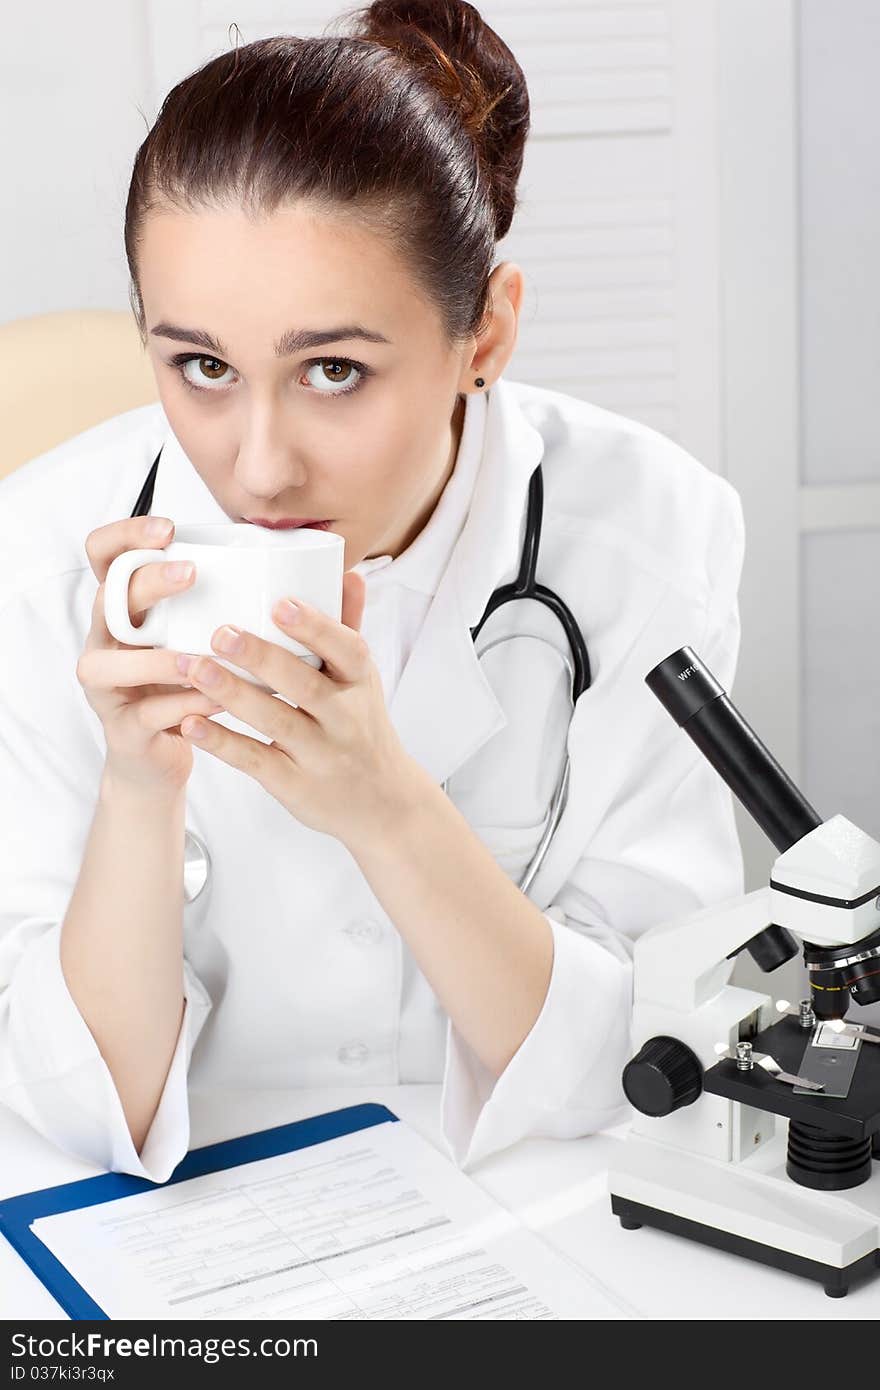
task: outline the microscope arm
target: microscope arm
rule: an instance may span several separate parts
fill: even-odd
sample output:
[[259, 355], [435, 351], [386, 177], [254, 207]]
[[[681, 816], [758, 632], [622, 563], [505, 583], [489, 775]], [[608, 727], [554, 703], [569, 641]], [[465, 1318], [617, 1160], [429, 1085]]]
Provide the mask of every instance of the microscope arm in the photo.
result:
[[741, 897], [653, 927], [637, 940], [634, 952], [635, 1003], [653, 1002], [683, 1014], [698, 1009], [716, 994], [730, 979], [736, 954], [749, 941], [770, 924], [769, 889], [761, 888]]

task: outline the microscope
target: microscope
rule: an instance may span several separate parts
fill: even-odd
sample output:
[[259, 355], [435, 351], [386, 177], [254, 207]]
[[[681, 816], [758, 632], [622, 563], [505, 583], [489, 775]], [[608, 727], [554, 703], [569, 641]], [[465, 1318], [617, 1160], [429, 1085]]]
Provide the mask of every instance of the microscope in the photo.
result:
[[[880, 1031], [846, 1017], [852, 1001], [863, 1006], [880, 1000], [880, 844], [840, 814], [823, 822], [781, 768], [692, 649], [686, 646], [658, 663], [645, 683], [718, 772], [780, 852], [772, 865], [769, 886], [648, 930], [634, 945], [633, 1057], [623, 1070], [622, 1084], [636, 1115], [608, 1177], [612, 1209], [626, 1231], [652, 1226], [818, 1281], [830, 1297], [843, 1297], [852, 1285], [880, 1270]], [[811, 996], [793, 1005], [729, 983], [736, 955], [746, 949], [763, 972], [771, 972], [802, 950]]]

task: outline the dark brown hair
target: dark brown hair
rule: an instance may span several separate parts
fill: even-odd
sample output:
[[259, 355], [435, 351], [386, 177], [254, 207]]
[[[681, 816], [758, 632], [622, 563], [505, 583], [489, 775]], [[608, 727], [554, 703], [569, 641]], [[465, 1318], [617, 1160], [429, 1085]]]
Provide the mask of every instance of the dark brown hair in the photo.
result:
[[343, 210], [390, 242], [437, 310], [450, 345], [481, 329], [488, 309], [486, 291], [496, 244], [508, 231], [517, 205], [516, 189], [530, 120], [526, 78], [507, 46], [466, 0], [375, 0], [370, 6], [345, 12], [332, 25], [354, 23], [351, 34], [300, 37], [284, 35], [248, 43], [207, 62], [171, 89], [135, 158], [125, 213], [125, 245], [131, 278], [130, 301], [144, 342], [146, 327], [138, 283], [137, 254], [142, 221], [151, 210], [239, 205], [251, 216], [271, 215], [280, 205], [302, 198], [337, 215]]

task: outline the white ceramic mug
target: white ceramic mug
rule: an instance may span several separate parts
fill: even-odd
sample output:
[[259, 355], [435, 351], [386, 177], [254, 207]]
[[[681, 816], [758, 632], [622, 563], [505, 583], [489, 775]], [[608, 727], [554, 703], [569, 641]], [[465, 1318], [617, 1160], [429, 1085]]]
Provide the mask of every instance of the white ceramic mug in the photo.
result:
[[[271, 688], [260, 679], [212, 650], [211, 635], [223, 624], [232, 624], [291, 651], [309, 664], [320, 667], [321, 659], [281, 629], [271, 615], [278, 599], [299, 597], [339, 621], [341, 616], [345, 538], [336, 533], [308, 528], [273, 530], [244, 522], [176, 525], [173, 540], [161, 549], [131, 549], [113, 559], [105, 579], [104, 610], [107, 629], [119, 641], [129, 645], [168, 648], [191, 655], [206, 655], [263, 689]], [[146, 612], [141, 627], [132, 625], [128, 603], [129, 580], [134, 571], [147, 563], [192, 561], [196, 577], [184, 591], [161, 598]]]

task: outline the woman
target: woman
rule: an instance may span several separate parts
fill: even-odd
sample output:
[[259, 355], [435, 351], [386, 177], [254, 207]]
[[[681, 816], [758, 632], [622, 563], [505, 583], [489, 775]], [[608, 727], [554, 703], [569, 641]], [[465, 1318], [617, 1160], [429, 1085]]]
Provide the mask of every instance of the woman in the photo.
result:
[[[741, 891], [741, 863], [728, 792], [645, 688], [644, 675], [675, 648], [690, 642], [726, 687], [732, 682], [739, 634], [736, 598], [743, 546], [741, 509], [733, 489], [659, 434], [567, 395], [505, 381], [524, 291], [520, 267], [491, 261], [512, 220], [528, 122], [527, 84], [508, 48], [462, 0], [376, 0], [351, 36], [258, 41], [211, 61], [172, 90], [136, 158], [124, 224], [135, 311], [162, 403], [116, 417], [17, 470], [0, 491], [6, 559], [0, 627], [9, 654], [0, 677], [0, 733], [8, 813], [0, 838], [0, 1097], [60, 1146], [102, 1166], [165, 1182], [189, 1145], [187, 1086], [283, 1087], [443, 1081], [443, 1131], [453, 1158], [464, 1166], [528, 1134], [580, 1136], [621, 1117], [620, 1071], [628, 1056], [632, 940], [650, 925]], [[342, 622], [307, 608], [274, 620], [324, 659], [321, 673], [249, 632], [230, 660], [268, 676], [286, 704], [204, 658], [178, 666], [176, 652], [119, 645], [103, 624], [103, 579], [116, 553], [170, 540], [153, 522], [327, 520], [347, 543]], [[492, 591], [517, 573], [531, 476], [540, 462], [546, 495], [538, 577], [567, 601], [588, 641], [593, 677], [569, 726], [558, 659], [541, 643], [506, 644], [521, 655], [479, 664], [470, 635]], [[566, 736], [572, 764], [567, 809], [528, 895], [517, 886], [545, 827]], [[215, 863], [210, 892], [183, 903], [184, 826], [208, 843]], [[133, 614], [196, 581], [152, 564], [131, 580]], [[553, 616], [523, 602], [506, 608], [506, 631], [541, 634], [565, 651]], [[150, 520], [129, 515], [151, 460], [163, 447]]]

